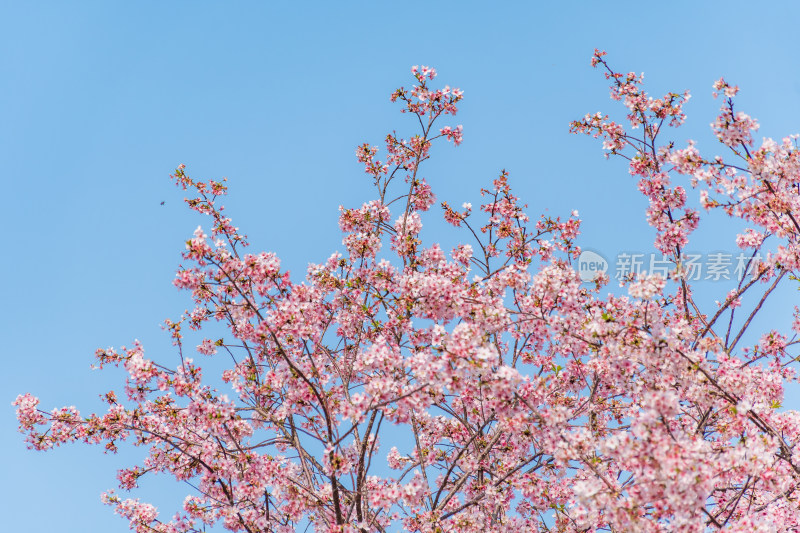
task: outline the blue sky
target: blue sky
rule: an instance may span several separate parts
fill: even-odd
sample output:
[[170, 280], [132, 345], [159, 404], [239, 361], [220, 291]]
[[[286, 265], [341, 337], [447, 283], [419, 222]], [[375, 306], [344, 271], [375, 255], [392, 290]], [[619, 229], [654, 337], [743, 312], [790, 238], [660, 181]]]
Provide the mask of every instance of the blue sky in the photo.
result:
[[[342, 247], [337, 222], [338, 205], [353, 206], [371, 198], [370, 181], [354, 158], [355, 147], [364, 141], [379, 144], [389, 130], [410, 131], [414, 125], [387, 100], [393, 88], [411, 84], [410, 65], [435, 65], [442, 83], [463, 88], [466, 96], [456, 122], [464, 125], [464, 144], [456, 149], [441, 144], [424, 173], [440, 201], [480, 203], [478, 191], [506, 167], [517, 195], [529, 204], [528, 213], [563, 215], [578, 208], [584, 221], [580, 244], [611, 257], [621, 250], [650, 250], [651, 234], [644, 223], [644, 205], [622, 161], [605, 162], [598, 142], [568, 134], [568, 123], [588, 112], [620, 110], [608, 100], [605, 79], [588, 65], [593, 48], [605, 49], [616, 69], [642, 72], [652, 93], [692, 91], [687, 126], [670, 135], [680, 145], [695, 137], [702, 149], [717, 150], [708, 128], [720, 103], [711, 99], [711, 83], [722, 75], [743, 88], [737, 106], [761, 121], [760, 135], [779, 137], [800, 131], [800, 81], [795, 38], [800, 9], [795, 2], [769, 2], [769, 9], [755, 9], [753, 2], [658, 3], [534, 2], [479, 3], [389, 2], [0, 2], [0, 179], [7, 206], [1, 211], [5, 234], [0, 272], [6, 283], [0, 308], [3, 403], [0, 449], [6, 458], [0, 497], [7, 531], [126, 532], [128, 524], [99, 503], [99, 493], [115, 486], [115, 467], [140, 460], [143, 449], [106, 457], [100, 449], [72, 446], [41, 454], [25, 450], [9, 403], [22, 391], [39, 395], [45, 408], [73, 404], [86, 413], [99, 406], [97, 395], [121, 385], [121, 373], [89, 370], [95, 348], [142, 341], [149, 356], [170, 363], [175, 355], [159, 324], [190, 306], [189, 298], [171, 286], [184, 242], [201, 220], [186, 209], [167, 175], [181, 162], [197, 178], [229, 178], [228, 212], [257, 249], [274, 250], [297, 275]], [[144, 487], [158, 501], [178, 505], [187, 489], [157, 477]], [[730, 251], [711, 236], [705, 243]]]

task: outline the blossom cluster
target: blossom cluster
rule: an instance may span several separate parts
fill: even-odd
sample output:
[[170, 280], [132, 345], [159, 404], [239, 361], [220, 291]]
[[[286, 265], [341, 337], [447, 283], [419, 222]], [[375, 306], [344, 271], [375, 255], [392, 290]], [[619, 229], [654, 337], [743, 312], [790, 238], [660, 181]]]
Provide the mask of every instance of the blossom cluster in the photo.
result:
[[[162, 518], [154, 506], [108, 492], [102, 500], [130, 521], [132, 531], [196, 533], [217, 524], [231, 531], [284, 533], [309, 526], [325, 532], [438, 531], [791, 531], [800, 529], [800, 413], [783, 408], [785, 386], [793, 381], [800, 310], [796, 308], [793, 331], [747, 332], [764, 301], [800, 269], [799, 153], [791, 138], [754, 145], [756, 122], [732, 108], [736, 90], [721, 79], [714, 87], [727, 98], [712, 133], [744, 162], [704, 157], [692, 142], [684, 149], [658, 140], [668, 128], [682, 125], [688, 92], [652, 98], [642, 89], [642, 76], [614, 72], [598, 50], [591, 65], [605, 68], [613, 99], [624, 103], [627, 122], [592, 113], [573, 123], [573, 131], [602, 138], [607, 153], [624, 157], [641, 193], [648, 199], [647, 220], [656, 230], [655, 248], [678, 267], [700, 216], [688, 205], [696, 188], [704, 207], [746, 222], [737, 245], [756, 252], [768, 238], [775, 243], [750, 280], [742, 280], [716, 305], [695, 300], [689, 279], [670, 281], [656, 273], [626, 278], [627, 295], [604, 291], [607, 275], [585, 285], [574, 263], [580, 256], [578, 215], [531, 218], [511, 187], [511, 176], [503, 170], [482, 193], [479, 208], [465, 202], [459, 211], [442, 201], [443, 217], [466, 237], [451, 249], [423, 240], [425, 219], [437, 198], [421, 170], [437, 140], [462, 144], [462, 127], [437, 123], [456, 114], [463, 92], [449, 87], [434, 88], [435, 68], [413, 67], [414, 86], [391, 94], [420, 128], [413, 136], [387, 135], [384, 160], [373, 145], [363, 144], [355, 152], [376, 189], [376, 198], [359, 207], [339, 209], [344, 251], [309, 267], [303, 281], [291, 276], [273, 253], [247, 253], [248, 242], [217, 202], [227, 192], [223, 182], [193, 180], [181, 164], [173, 176], [177, 185], [193, 194], [187, 206], [211, 219], [208, 232], [199, 226], [187, 243], [174, 285], [191, 294], [193, 309], [164, 324], [181, 357], [171, 366], [147, 358], [141, 345], [97, 350], [97, 366], [116, 365], [128, 373], [122, 398], [112, 391], [102, 395], [108, 412], [83, 416], [73, 406], [42, 412], [34, 395], [20, 395], [14, 403], [29, 446], [42, 450], [75, 441], [103, 445], [111, 453], [125, 440], [148, 450], [144, 462], [118, 472], [119, 490], [134, 491], [142, 477], [161, 472], [196, 488], [172, 519]], [[221, 371], [221, 381], [210, 377], [184, 350], [190, 344]]]

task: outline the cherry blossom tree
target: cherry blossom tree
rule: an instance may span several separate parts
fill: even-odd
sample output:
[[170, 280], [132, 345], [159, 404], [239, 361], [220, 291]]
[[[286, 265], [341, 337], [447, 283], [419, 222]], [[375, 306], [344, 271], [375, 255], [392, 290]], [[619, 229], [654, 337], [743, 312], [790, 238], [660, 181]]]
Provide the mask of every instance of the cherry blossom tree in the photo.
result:
[[[195, 486], [173, 518], [160, 516], [155, 507], [110, 491], [102, 497], [139, 532], [195, 532], [220, 522], [228, 531], [285, 532], [309, 526], [318, 531], [792, 531], [800, 529], [800, 413], [783, 408], [785, 384], [795, 380], [791, 353], [800, 332], [800, 311], [796, 310], [791, 331], [749, 331], [770, 295], [792, 284], [800, 258], [800, 153], [793, 137], [755, 143], [756, 121], [733, 107], [738, 88], [721, 79], [713, 85], [724, 103], [712, 129], [730, 158], [702, 156], [693, 143], [683, 148], [661, 140], [667, 130], [682, 125], [688, 92], [649, 97], [637, 75], [614, 72], [598, 50], [591, 59], [611, 83], [611, 96], [627, 107], [626, 123], [595, 113], [572, 123], [572, 131], [601, 137], [607, 154], [625, 158], [648, 204], [647, 219], [656, 230], [655, 247], [672, 261], [670, 276], [633, 275], [623, 281], [627, 294], [611, 291], [607, 274], [584, 284], [576, 269], [578, 217], [529, 219], [504, 170], [481, 195], [480, 208], [442, 206], [445, 220], [460, 230], [464, 241], [448, 252], [438, 245], [422, 246], [422, 217], [437, 201], [420, 170], [435, 142], [461, 143], [462, 126], [440, 124], [455, 114], [463, 92], [449, 87], [434, 88], [435, 69], [413, 67], [414, 85], [391, 94], [419, 130], [408, 139], [388, 134], [382, 159], [377, 147], [364, 143], [356, 152], [375, 188], [375, 199], [357, 208], [342, 208], [339, 220], [345, 251], [309, 267], [304, 281], [293, 280], [274, 254], [249, 252], [247, 240], [217, 202], [227, 192], [224, 182], [195, 180], [179, 165], [172, 179], [191, 194], [188, 207], [209, 217], [208, 229], [198, 228], [188, 243], [174, 285], [191, 293], [195, 308], [165, 326], [177, 347], [177, 361], [168, 366], [146, 358], [141, 345], [96, 351], [97, 366], [122, 366], [128, 374], [123, 394], [105, 393], [108, 412], [84, 416], [72, 407], [42, 412], [34, 395], [20, 395], [14, 403], [29, 447], [42, 451], [72, 441], [103, 445], [111, 453], [125, 440], [147, 449], [143, 463], [118, 471], [119, 489], [128, 493], [142, 476], [162, 472]], [[717, 211], [748, 226], [735, 241], [751, 259], [751, 276], [741, 278], [719, 304], [697, 301], [683, 264], [684, 250], [702, 217], [687, 199], [691, 192], [707, 212]], [[217, 380], [206, 377], [196, 358], [212, 357], [230, 362]]]

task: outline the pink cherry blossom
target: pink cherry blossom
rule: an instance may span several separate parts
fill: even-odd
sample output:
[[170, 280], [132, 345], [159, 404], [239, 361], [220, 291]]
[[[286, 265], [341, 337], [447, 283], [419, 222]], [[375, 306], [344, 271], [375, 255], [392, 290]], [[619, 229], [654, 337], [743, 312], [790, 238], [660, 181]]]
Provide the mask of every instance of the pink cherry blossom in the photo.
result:
[[[655, 231], [654, 245], [672, 265], [669, 273], [626, 277], [620, 294], [607, 287], [607, 274], [586, 285], [576, 270], [580, 224], [576, 210], [567, 217], [533, 216], [512, 190], [512, 178], [505, 170], [458, 211], [442, 201], [443, 218], [458, 229], [462, 239], [445, 247], [430, 238], [437, 182], [422, 173], [440, 145], [462, 144], [462, 126], [441, 123], [457, 113], [462, 90], [434, 86], [435, 68], [412, 67], [413, 85], [391, 93], [418, 130], [406, 137], [391, 132], [380, 149], [365, 142], [355, 150], [376, 196], [356, 208], [339, 207], [343, 249], [308, 267], [304, 278], [290, 275], [272, 252], [254, 252], [219, 202], [228, 191], [223, 181], [195, 181], [180, 164], [172, 179], [191, 195], [186, 205], [208, 218], [189, 238], [173, 284], [192, 298], [192, 307], [163, 325], [176, 348], [176, 357], [151, 359], [141, 344], [96, 350], [97, 367], [116, 366], [125, 371], [124, 394], [102, 393], [106, 413], [83, 415], [74, 407], [40, 411], [38, 398], [24, 393], [13, 402], [28, 447], [43, 451], [70, 442], [100, 445], [113, 454], [126, 441], [147, 451], [142, 463], [118, 471], [119, 490], [135, 491], [142, 477], [162, 473], [192, 488], [171, 518], [147, 503], [108, 492], [101, 497], [138, 532], [195, 533], [216, 525], [232, 531], [285, 533], [306, 527], [328, 532], [639, 531], [800, 531], [800, 413], [783, 407], [787, 387], [795, 381], [800, 312], [796, 306], [788, 332], [769, 320], [764, 331], [755, 319], [772, 295], [796, 286], [800, 264], [800, 154], [793, 137], [755, 143], [756, 121], [733, 106], [739, 89], [720, 79], [713, 86], [726, 100], [711, 130], [730, 158], [703, 155], [694, 141], [681, 148], [662, 137], [683, 124], [688, 91], [648, 96], [641, 75], [614, 71], [598, 49], [590, 63], [603, 71], [624, 118], [593, 112], [572, 123], [571, 131], [599, 138], [608, 156], [620, 156], [648, 204], [644, 216]], [[732, 282], [717, 302], [700, 300], [683, 262], [695, 229], [716, 213], [733, 219], [733, 238], [749, 265], [748, 275]], [[706, 211], [702, 218], [692, 207], [697, 201]]]

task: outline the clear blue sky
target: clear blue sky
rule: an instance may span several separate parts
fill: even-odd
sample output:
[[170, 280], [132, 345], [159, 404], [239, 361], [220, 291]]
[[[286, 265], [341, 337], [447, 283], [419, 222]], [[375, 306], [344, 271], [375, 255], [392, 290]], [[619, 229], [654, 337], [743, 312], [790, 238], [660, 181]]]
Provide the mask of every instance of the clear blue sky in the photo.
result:
[[[86, 413], [98, 407], [97, 394], [121, 387], [121, 373], [89, 370], [95, 348], [142, 341], [149, 357], [172, 364], [174, 353], [159, 323], [191, 306], [188, 298], [170, 285], [184, 242], [200, 221], [182, 205], [183, 194], [167, 178], [179, 162], [195, 177], [230, 179], [229, 213], [258, 249], [274, 250], [296, 274], [342, 247], [336, 221], [338, 204], [354, 206], [371, 197], [370, 182], [354, 158], [354, 148], [365, 140], [378, 145], [389, 130], [410, 131], [412, 125], [387, 99], [393, 88], [410, 85], [409, 66], [421, 63], [438, 67], [441, 82], [463, 88], [466, 97], [456, 121], [464, 125], [465, 141], [458, 149], [443, 145], [424, 172], [440, 201], [480, 203], [478, 190], [507, 167], [516, 191], [529, 205], [529, 214], [580, 212], [584, 222], [581, 245], [612, 255], [621, 250], [649, 250], [651, 235], [644, 224], [644, 204], [621, 161], [604, 161], [599, 143], [568, 134], [568, 123], [590, 111], [620, 111], [607, 97], [606, 82], [588, 63], [594, 47], [606, 49], [616, 69], [642, 71], [653, 93], [692, 90], [688, 125], [673, 135], [679, 145], [693, 136], [715, 151], [708, 127], [719, 104], [710, 98], [711, 83], [722, 75], [743, 88], [738, 105], [761, 121], [761, 134], [779, 138], [800, 131], [800, 80], [796, 36], [800, 7], [796, 2], [770, 2], [765, 10], [750, 2], [605, 3], [592, 2], [241, 2], [0, 1], [0, 178], [5, 206], [1, 213], [5, 237], [0, 272], [5, 283], [0, 309], [2, 402], [0, 450], [6, 458], [0, 488], [4, 531], [125, 532], [128, 524], [99, 503], [99, 493], [115, 486], [115, 467], [141, 460], [143, 449], [110, 458], [97, 448], [72, 446], [45, 453], [26, 451], [9, 403], [22, 391], [39, 395], [45, 408], [73, 404]], [[164, 477], [148, 481], [142, 494], [176, 507], [187, 491]]]

